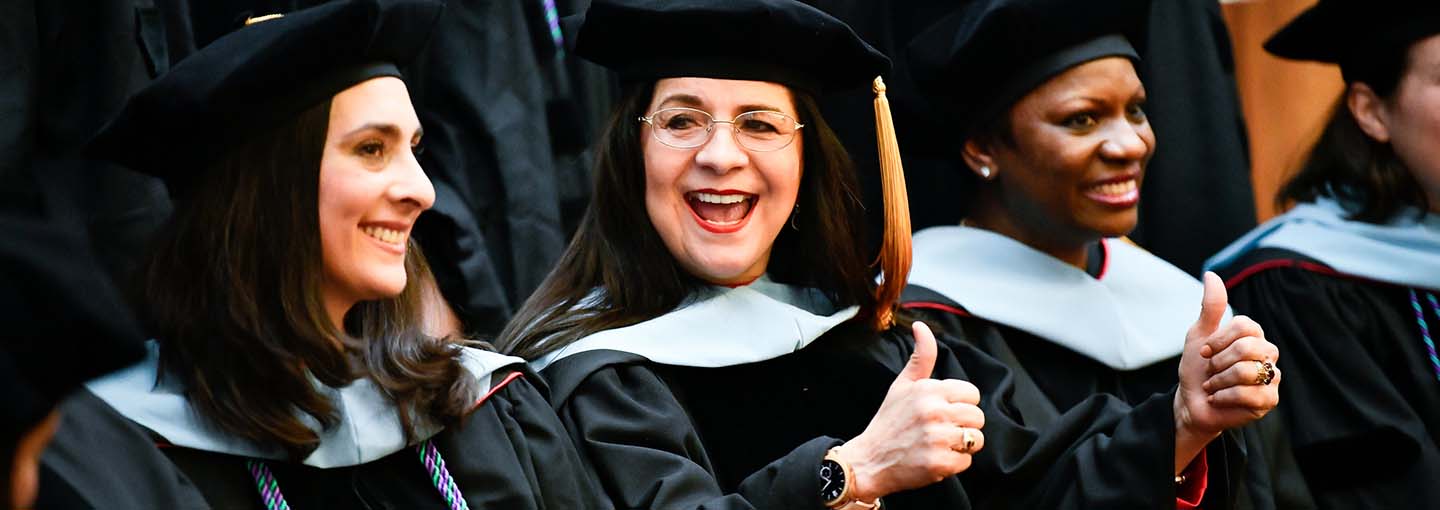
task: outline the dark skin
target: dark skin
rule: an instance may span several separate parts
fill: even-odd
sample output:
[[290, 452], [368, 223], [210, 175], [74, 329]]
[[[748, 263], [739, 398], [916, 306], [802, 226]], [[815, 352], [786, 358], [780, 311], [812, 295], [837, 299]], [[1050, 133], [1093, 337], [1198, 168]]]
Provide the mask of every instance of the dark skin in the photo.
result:
[[[1008, 112], [1011, 140], [970, 139], [963, 148], [964, 161], [983, 180], [966, 225], [992, 230], [1079, 268], [1086, 268], [1088, 248], [1104, 237], [1127, 235], [1138, 221], [1138, 192], [1147, 164], [1155, 149], [1155, 136], [1143, 110], [1145, 91], [1130, 60], [1111, 56], [1078, 65], [1045, 82], [1015, 103]], [[991, 172], [987, 179], [981, 170], [987, 166]]]
[[[1089, 249], [1103, 237], [1124, 236], [1135, 228], [1138, 218], [1138, 195], [1146, 166], [1155, 149], [1155, 136], [1144, 113], [1145, 90], [1129, 59], [1114, 57], [1095, 60], [1071, 68], [1035, 88], [1011, 107], [1007, 115], [1010, 126], [1009, 139], [971, 138], [962, 149], [965, 162], [983, 181], [966, 224], [999, 233], [1078, 268], [1086, 269]], [[1252, 382], [1258, 360], [1278, 360], [1279, 352], [1264, 336], [1258, 324], [1242, 316], [1223, 322], [1226, 300], [1225, 287], [1218, 277], [1207, 273], [1201, 316], [1187, 334], [1178, 372], [1179, 386], [1174, 403], [1176, 430], [1174, 473], [1181, 473], [1220, 432], [1258, 420], [1278, 403], [1278, 384], [1258, 385]]]

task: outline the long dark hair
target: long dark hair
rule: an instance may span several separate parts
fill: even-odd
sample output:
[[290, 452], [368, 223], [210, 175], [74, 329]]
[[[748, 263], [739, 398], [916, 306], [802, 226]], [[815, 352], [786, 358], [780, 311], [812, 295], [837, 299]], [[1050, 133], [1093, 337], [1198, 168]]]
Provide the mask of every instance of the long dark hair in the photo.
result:
[[[647, 214], [644, 201], [645, 173], [637, 117], [643, 116], [654, 91], [654, 82], [629, 84], [610, 120], [598, 148], [593, 198], [575, 236], [555, 268], [507, 326], [496, 343], [499, 349], [531, 360], [597, 332], [638, 323], [668, 313], [707, 284], [681, 268], [661, 240]], [[875, 315], [875, 270], [866, 263], [863, 212], [852, 162], [820, 114], [812, 96], [792, 90], [802, 128], [804, 169], [798, 196], [797, 230], [786, 227], [775, 239], [766, 273], [775, 281], [821, 289], [839, 306], [859, 305], [862, 311], [857, 319], [868, 321]]]
[[[1277, 193], [1276, 204], [1282, 209], [1298, 202], [1312, 202], [1321, 196], [1334, 197], [1345, 207], [1352, 220], [1374, 223], [1384, 223], [1408, 206], [1417, 207], [1422, 215], [1429, 209], [1428, 200], [1417, 180], [1395, 153], [1391, 144], [1377, 141], [1365, 134], [1347, 107], [1345, 92], [1331, 111], [1326, 127], [1312, 149], [1306, 163]], [[1348, 89], [1356, 83], [1366, 83], [1383, 102], [1392, 102], [1401, 79], [1410, 67], [1409, 46], [1367, 51], [1364, 58], [1346, 59], [1341, 64]]]
[[430, 338], [421, 332], [421, 286], [432, 278], [415, 241], [410, 241], [405, 261], [408, 279], [405, 289], [395, 298], [363, 302], [350, 309], [339, 332], [328, 317], [321, 297], [322, 251], [319, 243], [318, 178], [330, 113], [328, 100], [283, 125], [238, 144], [202, 172], [204, 176], [178, 200], [175, 217], [157, 237], [152, 254], [141, 267], [138, 301], [149, 326], [160, 342], [162, 373], [178, 377], [191, 404], [224, 432], [263, 444], [282, 446], [293, 458], [302, 458], [318, 446], [319, 438], [297, 415], [297, 410], [329, 428], [339, 421], [334, 403], [314, 386], [310, 377], [329, 387], [342, 387], [359, 378], [370, 378], [395, 404], [406, 436], [413, 436], [415, 413], [448, 424], [466, 414], [475, 398], [475, 383], [458, 361], [458, 340]]

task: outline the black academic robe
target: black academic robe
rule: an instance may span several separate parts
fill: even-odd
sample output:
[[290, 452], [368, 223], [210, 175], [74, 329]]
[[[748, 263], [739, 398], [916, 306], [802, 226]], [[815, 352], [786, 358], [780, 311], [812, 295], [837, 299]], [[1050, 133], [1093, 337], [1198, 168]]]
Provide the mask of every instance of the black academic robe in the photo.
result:
[[39, 489], [35, 508], [57, 510], [106, 509], [129, 510], [156, 509], [201, 509], [211, 507], [188, 477], [154, 447], [153, 439], [143, 428], [126, 419], [88, 391], [81, 390], [59, 406], [61, 423], [41, 459]]
[[[1312, 258], [1281, 248], [1260, 248], [1218, 270], [1227, 281], [1231, 307], [1263, 324], [1268, 339], [1279, 347], [1285, 380], [1281, 387], [1281, 408], [1295, 457], [1321, 508], [1334, 509], [1366, 508], [1389, 509], [1432, 507], [1440, 502], [1440, 382], [1409, 299], [1410, 288], [1341, 274]], [[1440, 294], [1440, 289], [1418, 289], [1423, 313], [1433, 337], [1440, 336], [1440, 320], [1426, 303], [1425, 292]]]
[[[592, 350], [566, 356], [541, 370], [554, 387], [552, 403], [571, 436], [617, 507], [679, 509], [822, 508], [817, 468], [826, 450], [862, 432], [911, 354], [914, 341], [907, 328], [899, 327], [878, 335], [851, 320], [831, 330], [802, 349], [773, 359], [719, 368], [701, 368], [653, 363], [640, 355], [614, 350]], [[942, 343], [933, 377], [970, 380], [982, 390], [981, 405], [986, 414], [986, 444], [968, 471], [930, 486], [884, 497], [886, 508], [1172, 508], [1176, 492], [1171, 477], [1174, 428], [1170, 397], [1160, 396], [1132, 408], [1108, 396], [1089, 399], [1043, 430], [1028, 425], [1015, 412], [1013, 374], [1004, 366], [963, 342]], [[1154, 445], [1165, 446], [1164, 455], [1153, 454]]]
[[[1047, 427], [1070, 409], [1097, 395], [1109, 395], [1132, 405], [1143, 405], [1159, 397], [1174, 399], [1179, 355], [1128, 372], [1113, 368], [1034, 334], [970, 315], [962, 306], [939, 293], [915, 284], [905, 290], [901, 300], [907, 310], [937, 330], [945, 332], [944, 341], [963, 341], [1003, 362], [1014, 373], [1014, 403], [1019, 414], [1035, 427]], [[1207, 448], [1208, 487], [1201, 502], [1202, 508], [1311, 508], [1315, 506], [1287, 455], [1271, 454], [1279, 447], [1273, 442], [1285, 440], [1276, 419], [1267, 419], [1238, 430], [1227, 431]], [[1173, 438], [1168, 444], [1156, 443], [1151, 446], [1157, 456], [1174, 453]]]
[[1151, 2], [1149, 26], [1136, 69], [1147, 90], [1146, 112], [1156, 135], [1156, 150], [1147, 168], [1141, 194], [1138, 226], [1128, 236], [1153, 254], [1198, 277], [1205, 258], [1253, 228], [1257, 222], [1251, 180], [1248, 138], [1236, 85], [1231, 40], [1216, 0], [1165, 0]]
[[[493, 372], [493, 379], [511, 381], [494, 391], [460, 425], [447, 428], [432, 439], [470, 508], [537, 509], [610, 509], [598, 492], [543, 394], [543, 386], [532, 385], [533, 373], [508, 380], [510, 369]], [[323, 469], [282, 461], [265, 460], [291, 508], [359, 508], [392, 509], [446, 508], [415, 448], [407, 448], [361, 465]], [[265, 508], [245, 463], [247, 458], [229, 454], [165, 445], [165, 438], [152, 435], [149, 440], [206, 501], [206, 507], [220, 509], [258, 509]], [[89, 477], [100, 474], [104, 480], [130, 479], [129, 470], [158, 469], [152, 455], [139, 459], [127, 455], [134, 443], [95, 444], [91, 442], [82, 443], [90, 449], [88, 463], [71, 465], [80, 468], [62, 471], [62, 476], [82, 489]], [[123, 420], [112, 409], [93, 409], [86, 414]], [[58, 448], [74, 451], [63, 443], [84, 437], [57, 436]], [[161, 508], [157, 506], [100, 506], [106, 508]], [[89, 405], [105, 407], [103, 400], [91, 399]]]
[[20, 0], [7, 3], [0, 19], [0, 210], [18, 206], [40, 210], [60, 228], [88, 236], [98, 260], [111, 277], [122, 281], [139, 261], [149, 235], [164, 221], [172, 208], [162, 183], [157, 179], [85, 157], [83, 150], [88, 141], [122, 108], [128, 97], [194, 50], [184, 0]]

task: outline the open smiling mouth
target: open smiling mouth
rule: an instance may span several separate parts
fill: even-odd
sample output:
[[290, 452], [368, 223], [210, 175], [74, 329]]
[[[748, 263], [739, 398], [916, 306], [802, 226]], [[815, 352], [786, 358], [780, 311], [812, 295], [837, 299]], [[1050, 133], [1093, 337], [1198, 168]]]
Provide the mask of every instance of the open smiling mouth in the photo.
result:
[[698, 224], [707, 230], [718, 233], [727, 233], [739, 230], [750, 216], [758, 199], [758, 195], [735, 191], [724, 191], [703, 190], [686, 193], [685, 199]]
[[1127, 208], [1135, 205], [1139, 199], [1139, 184], [1136, 178], [1128, 178], [1116, 179], [1093, 185], [1085, 189], [1085, 195], [1094, 200], [1110, 206]]
[[382, 247], [387, 251], [398, 254], [404, 254], [409, 235], [403, 231], [376, 225], [363, 225], [360, 230], [367, 236], [379, 242]]

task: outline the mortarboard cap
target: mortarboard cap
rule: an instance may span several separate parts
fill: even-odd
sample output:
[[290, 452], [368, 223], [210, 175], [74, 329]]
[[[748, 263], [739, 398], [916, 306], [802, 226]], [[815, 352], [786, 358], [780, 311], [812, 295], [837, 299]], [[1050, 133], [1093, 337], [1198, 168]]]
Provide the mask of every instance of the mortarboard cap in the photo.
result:
[[376, 77], [400, 75], [397, 66], [410, 61], [423, 47], [444, 5], [437, 0], [341, 0], [279, 16], [265, 16], [221, 38], [186, 59], [133, 96], [119, 115], [99, 133], [88, 148], [91, 154], [164, 179], [174, 194], [186, 188], [201, 170], [238, 141], [278, 125], [357, 83]]
[[586, 12], [567, 18], [566, 24], [576, 26], [572, 50], [581, 57], [616, 71], [624, 78], [641, 80], [683, 76], [775, 82], [816, 94], [861, 87], [870, 84], [875, 77], [889, 71], [890, 60], [859, 37], [848, 25], [813, 7], [791, 0], [595, 0]]
[[1377, 54], [1402, 54], [1408, 47], [1421, 39], [1440, 33], [1440, 3], [1427, 0], [1320, 0], [1317, 4], [1304, 11], [1274, 34], [1263, 46], [1268, 52], [1282, 58], [1339, 64], [1348, 81], [1362, 78], [1370, 71]]
[[1149, 15], [1149, 0], [976, 0], [932, 25], [909, 43], [906, 54], [914, 80], [927, 99], [955, 117], [965, 138], [994, 120], [1030, 91], [1071, 67], [1104, 57], [1118, 56], [1139, 60], [1135, 45], [1143, 43]]

